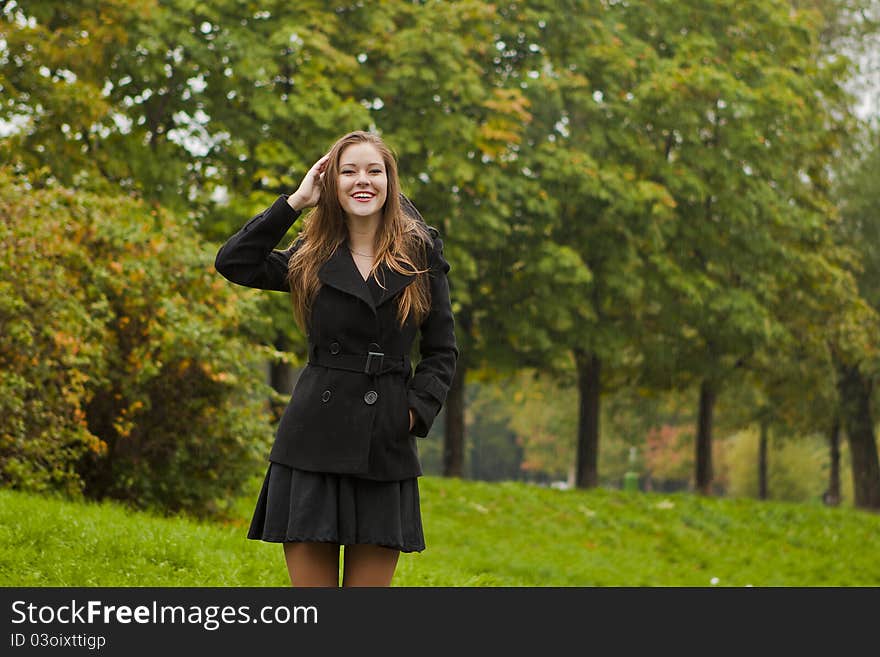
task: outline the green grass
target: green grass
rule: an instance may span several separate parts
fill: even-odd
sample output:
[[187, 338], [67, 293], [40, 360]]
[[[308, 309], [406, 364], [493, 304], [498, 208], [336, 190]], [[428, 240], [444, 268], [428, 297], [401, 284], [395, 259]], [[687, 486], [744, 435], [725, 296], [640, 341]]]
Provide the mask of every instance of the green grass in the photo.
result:
[[[831, 510], [820, 505], [705, 498], [688, 494], [628, 493], [606, 489], [560, 491], [517, 483], [489, 483], [422, 477], [420, 486], [427, 551], [401, 555], [394, 586], [880, 586], [880, 515], [844, 508]], [[134, 512], [115, 504], [75, 503], [0, 489], [0, 586], [287, 586], [288, 580], [280, 545], [247, 540], [245, 535], [261, 480], [254, 479], [253, 494], [239, 501], [236, 521], [224, 523], [206, 523]]]

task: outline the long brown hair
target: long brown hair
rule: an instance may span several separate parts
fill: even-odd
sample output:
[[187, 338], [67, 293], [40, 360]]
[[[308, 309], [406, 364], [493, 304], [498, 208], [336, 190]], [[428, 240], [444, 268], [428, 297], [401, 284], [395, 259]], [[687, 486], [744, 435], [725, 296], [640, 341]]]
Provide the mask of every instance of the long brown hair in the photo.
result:
[[303, 227], [295, 241], [302, 241], [289, 261], [288, 276], [295, 319], [301, 328], [307, 331], [312, 304], [321, 286], [317, 273], [320, 268], [335, 252], [337, 248], [344, 248], [348, 237], [344, 211], [337, 197], [337, 183], [341, 153], [350, 145], [364, 142], [372, 144], [382, 156], [387, 178], [387, 195], [383, 210], [383, 219], [376, 233], [374, 247], [376, 256], [370, 274], [384, 288], [376, 273], [382, 263], [399, 273], [416, 274], [416, 280], [406, 287], [399, 298], [397, 317], [401, 328], [411, 312], [418, 327], [428, 314], [431, 302], [426, 250], [432, 239], [424, 221], [403, 211], [400, 200], [400, 188], [395, 155], [378, 135], [363, 131], [354, 131], [343, 136], [333, 144], [320, 184], [321, 189], [319, 201], [303, 220]]

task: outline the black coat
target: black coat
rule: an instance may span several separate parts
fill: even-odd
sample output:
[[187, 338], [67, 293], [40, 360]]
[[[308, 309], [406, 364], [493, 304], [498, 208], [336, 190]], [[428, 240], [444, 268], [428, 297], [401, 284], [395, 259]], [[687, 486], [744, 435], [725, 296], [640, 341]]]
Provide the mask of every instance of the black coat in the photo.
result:
[[[268, 459], [305, 470], [353, 474], [377, 480], [395, 480], [422, 475], [415, 436], [425, 437], [446, 399], [458, 357], [447, 275], [450, 267], [443, 255], [443, 243], [436, 228], [428, 227], [434, 243], [428, 247], [432, 309], [420, 327], [410, 315], [402, 329], [396, 319], [397, 297], [416, 277], [398, 273], [382, 264], [377, 273], [387, 289], [383, 291], [371, 276], [365, 283], [346, 245], [339, 246], [317, 273], [322, 284], [312, 305], [308, 334], [309, 362], [301, 373], [279, 423]], [[265, 290], [290, 291], [286, 277], [289, 258], [299, 245], [299, 239], [286, 251], [273, 250], [300, 214], [289, 206], [283, 194], [268, 208], [251, 219], [218, 250], [214, 268], [232, 283]], [[418, 332], [420, 359], [413, 373], [409, 355]], [[401, 196], [402, 206], [411, 214], [422, 219], [407, 198]], [[414, 428], [409, 432], [409, 408], [414, 412]]]

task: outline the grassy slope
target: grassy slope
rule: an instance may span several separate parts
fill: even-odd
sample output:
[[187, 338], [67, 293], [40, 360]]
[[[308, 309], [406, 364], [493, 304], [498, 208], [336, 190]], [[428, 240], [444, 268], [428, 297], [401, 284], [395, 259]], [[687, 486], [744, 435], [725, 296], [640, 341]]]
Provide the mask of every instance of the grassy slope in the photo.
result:
[[[611, 490], [559, 491], [516, 483], [495, 484], [423, 477], [420, 483], [427, 551], [401, 556], [395, 582], [397, 586], [707, 586], [721, 586], [880, 586], [880, 516], [855, 510], [739, 499], [706, 499], [686, 494], [630, 494]], [[246, 540], [245, 533], [260, 481], [255, 481], [255, 492], [239, 504], [241, 520], [223, 525], [135, 513], [113, 504], [75, 504], [0, 489], [0, 586], [286, 586], [288, 582], [280, 545]]]

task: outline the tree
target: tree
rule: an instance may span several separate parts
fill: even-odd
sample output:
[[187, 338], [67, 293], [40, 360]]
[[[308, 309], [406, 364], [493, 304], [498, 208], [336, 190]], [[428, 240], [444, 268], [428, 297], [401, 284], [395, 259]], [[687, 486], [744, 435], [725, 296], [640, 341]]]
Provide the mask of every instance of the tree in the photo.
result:
[[[657, 184], [637, 178], [629, 159], [633, 145], [622, 129], [618, 104], [597, 102], [596, 98], [615, 98], [630, 80], [626, 42], [617, 37], [610, 12], [601, 6], [551, 2], [506, 6], [507, 18], [498, 45], [505, 59], [499, 66], [524, 89], [532, 117], [515, 159], [521, 174], [508, 191], [512, 227], [509, 238], [519, 250], [512, 272], [493, 287], [486, 320], [495, 347], [510, 350], [518, 362], [550, 372], [561, 382], [577, 382], [579, 415], [575, 481], [580, 487], [598, 484], [600, 394], [621, 384], [605, 374], [605, 366], [612, 372], [635, 357], [630, 347], [642, 301], [641, 269], [644, 256], [663, 247], [646, 227], [669, 216], [672, 201]], [[500, 309], [517, 301], [515, 315]]]
[[[632, 91], [634, 110], [642, 120], [633, 122], [649, 144], [642, 165], [648, 178], [663, 184], [675, 199], [677, 219], [667, 239], [673, 259], [652, 264], [652, 295], [662, 309], [649, 318], [655, 333], [648, 345], [646, 361], [672, 363], [672, 378], [679, 385], [691, 383], [699, 387], [699, 417], [696, 441], [696, 488], [708, 494], [712, 480], [711, 442], [715, 402], [733, 371], [752, 365], [756, 354], [790, 339], [788, 315], [804, 306], [792, 305], [828, 273], [838, 271], [830, 238], [831, 207], [828, 197], [828, 167], [841, 136], [851, 124], [846, 108], [847, 96], [840, 86], [846, 71], [846, 58], [824, 59], [819, 48], [815, 15], [790, 12], [788, 3], [717, 3], [710, 8], [701, 3], [681, 3], [627, 11], [628, 30], [648, 47], [649, 72]], [[647, 380], [670, 380], [669, 373], [659, 368]]]
[[873, 394], [880, 371], [880, 258], [880, 194], [875, 183], [880, 160], [880, 134], [876, 129], [867, 134], [868, 149], [852, 158], [849, 166], [843, 165], [836, 189], [842, 217], [838, 230], [841, 241], [858, 251], [857, 277], [860, 294], [868, 306], [854, 324], [842, 327], [834, 344], [834, 357], [838, 375], [837, 383], [840, 396], [841, 419], [850, 447], [855, 502], [858, 507], [880, 510], [880, 467], [875, 427]]

